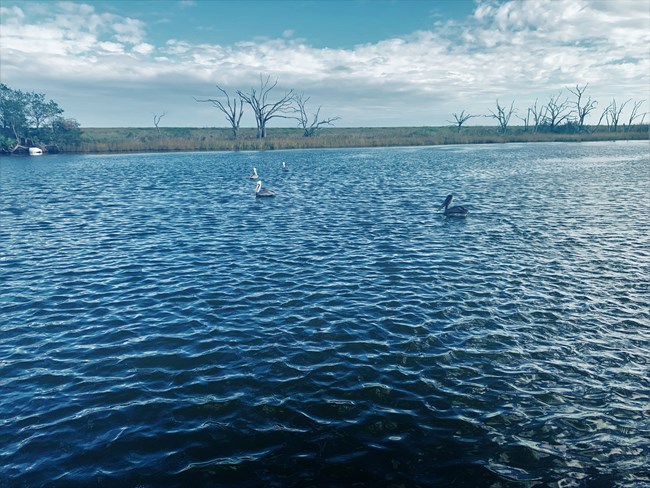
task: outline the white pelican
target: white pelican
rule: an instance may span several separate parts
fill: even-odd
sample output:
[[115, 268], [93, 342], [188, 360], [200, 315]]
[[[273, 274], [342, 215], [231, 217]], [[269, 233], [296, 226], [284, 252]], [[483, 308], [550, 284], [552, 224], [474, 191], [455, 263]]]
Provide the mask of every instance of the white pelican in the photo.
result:
[[276, 193], [271, 190], [266, 189], [262, 190], [261, 188], [262, 186], [262, 182], [258, 180], [257, 184], [255, 189], [256, 197], [274, 197]]
[[461, 206], [457, 206], [449, 207], [450, 204], [454, 196], [450, 194], [446, 198], [442, 205], [440, 205], [439, 210], [444, 208], [444, 216], [463, 216], [467, 215], [468, 211], [465, 207]]
[[256, 180], [259, 178], [255, 167], [253, 167], [253, 169], [252, 173], [249, 179]]

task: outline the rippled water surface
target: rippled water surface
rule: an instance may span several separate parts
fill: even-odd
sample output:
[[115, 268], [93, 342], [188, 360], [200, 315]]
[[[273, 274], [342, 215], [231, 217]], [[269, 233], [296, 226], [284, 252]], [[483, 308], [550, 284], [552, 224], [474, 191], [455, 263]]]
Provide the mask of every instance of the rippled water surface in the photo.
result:
[[[640, 486], [650, 483], [650, 158], [648, 142], [633, 143], [544, 144], [242, 153], [53, 156], [0, 159], [0, 486], [362, 486]], [[436, 209], [449, 192], [470, 211], [466, 218], [448, 220]], [[249, 175], [254, 165], [276, 198], [256, 200]]]

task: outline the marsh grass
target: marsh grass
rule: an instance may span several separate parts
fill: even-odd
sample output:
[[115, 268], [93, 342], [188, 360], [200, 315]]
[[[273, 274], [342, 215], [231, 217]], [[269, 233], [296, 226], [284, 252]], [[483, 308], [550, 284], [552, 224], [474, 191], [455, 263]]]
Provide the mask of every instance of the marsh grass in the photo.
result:
[[410, 146], [421, 146], [459, 144], [481, 144], [517, 142], [592, 141], [640, 139], [649, 139], [648, 125], [640, 125], [616, 132], [608, 132], [606, 128], [586, 133], [533, 133], [515, 126], [505, 134], [498, 133], [495, 127], [473, 126], [464, 128], [459, 131], [450, 127], [345, 128], [324, 128], [313, 137], [304, 137], [302, 129], [284, 128], [269, 128], [265, 140], [256, 139], [256, 128], [242, 128], [238, 139], [233, 139], [230, 129], [226, 128], [130, 128], [85, 128], [80, 143], [62, 148], [64, 152], [75, 153], [162, 152], [187, 151], [232, 151], [331, 148]]

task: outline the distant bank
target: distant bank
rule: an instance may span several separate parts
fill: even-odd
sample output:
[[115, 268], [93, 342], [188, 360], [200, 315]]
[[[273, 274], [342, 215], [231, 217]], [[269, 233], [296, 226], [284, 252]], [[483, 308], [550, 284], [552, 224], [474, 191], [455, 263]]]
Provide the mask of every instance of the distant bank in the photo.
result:
[[448, 145], [453, 144], [477, 144], [523, 142], [552, 142], [630, 140], [650, 139], [649, 125], [644, 125], [619, 128], [616, 132], [609, 132], [606, 127], [592, 128], [583, 133], [532, 132], [521, 127], [513, 127], [504, 134], [497, 132], [496, 127], [480, 126], [463, 127], [460, 131], [452, 127], [398, 127], [376, 128], [325, 128], [312, 137], [303, 137], [302, 129], [284, 128], [267, 128], [268, 136], [261, 140], [256, 138], [256, 128], [241, 128], [239, 137], [233, 140], [230, 128], [126, 128], [84, 128], [80, 143], [61, 149], [69, 153], [169, 152], [180, 151], [234, 151], [295, 149]]

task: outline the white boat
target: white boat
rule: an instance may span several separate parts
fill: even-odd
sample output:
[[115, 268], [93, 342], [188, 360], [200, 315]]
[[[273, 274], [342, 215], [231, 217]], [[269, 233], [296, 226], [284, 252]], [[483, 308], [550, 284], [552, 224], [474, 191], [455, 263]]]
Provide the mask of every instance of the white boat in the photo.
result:
[[37, 147], [30, 147], [29, 150], [29, 155], [32, 156], [36, 156], [43, 155], [43, 150]]

